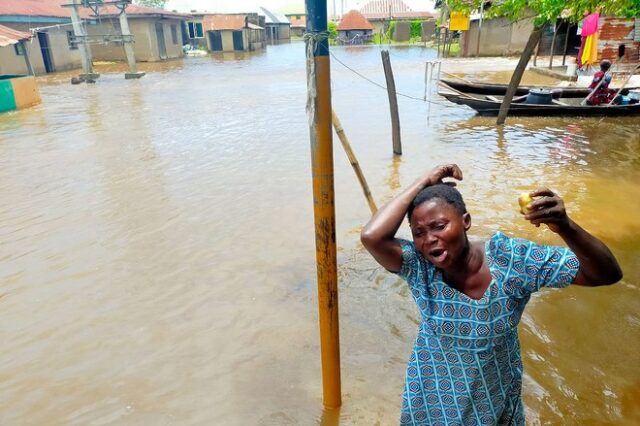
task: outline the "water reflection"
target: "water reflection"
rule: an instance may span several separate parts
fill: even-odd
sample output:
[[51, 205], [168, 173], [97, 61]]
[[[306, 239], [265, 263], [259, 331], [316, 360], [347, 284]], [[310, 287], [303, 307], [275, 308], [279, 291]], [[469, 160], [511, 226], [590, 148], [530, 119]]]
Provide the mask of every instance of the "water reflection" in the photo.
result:
[[[335, 149], [344, 405], [339, 413], [320, 414], [321, 396], [308, 129], [304, 107], [306, 86], [303, 42], [268, 47], [263, 52], [208, 56], [139, 66], [149, 74], [139, 81], [124, 81], [122, 64], [104, 65], [98, 84], [70, 86], [70, 73], [38, 78], [44, 104], [29, 110], [0, 115], [0, 306], [2, 310], [0, 372], [3, 378], [0, 424], [61, 424], [336, 424], [397, 424], [405, 367], [419, 318], [405, 284], [379, 267], [361, 248], [357, 234], [370, 215], [353, 170], [341, 150]], [[387, 93], [334, 62], [332, 66], [333, 102], [379, 206], [434, 165], [453, 161], [461, 165], [466, 178], [459, 185], [473, 217], [473, 233], [482, 239], [497, 230], [544, 242], [558, 242], [546, 229], [529, 227], [518, 212], [517, 193], [543, 184], [563, 193], [572, 217], [607, 242], [620, 259], [626, 276], [622, 284], [604, 289], [573, 289], [539, 294], [524, 313], [521, 331], [525, 370], [525, 403], [531, 424], [634, 424], [640, 421], [637, 408], [640, 318], [636, 304], [640, 279], [640, 228], [636, 217], [640, 207], [640, 125], [634, 119], [513, 118], [502, 128], [464, 108], [433, 105], [428, 124], [426, 103], [399, 97], [404, 156], [392, 156]], [[397, 90], [420, 98], [424, 92], [424, 61], [433, 50], [391, 48]], [[335, 54], [368, 78], [384, 83], [379, 48], [334, 48]], [[466, 73], [514, 65], [501, 58], [477, 62], [450, 60], [442, 70]]]

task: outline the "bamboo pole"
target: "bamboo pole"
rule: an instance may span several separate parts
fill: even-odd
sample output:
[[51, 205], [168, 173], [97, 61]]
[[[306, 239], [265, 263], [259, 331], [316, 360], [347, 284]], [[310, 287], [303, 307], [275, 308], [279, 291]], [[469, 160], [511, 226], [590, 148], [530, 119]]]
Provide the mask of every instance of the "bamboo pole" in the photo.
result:
[[389, 52], [386, 50], [382, 50], [381, 53], [387, 88], [390, 107], [392, 130], [393, 152], [397, 155], [402, 155], [401, 137], [398, 107], [395, 83], [389, 57]]
[[335, 112], [332, 110], [333, 127], [340, 141], [354, 171], [358, 179], [372, 214], [377, 213], [377, 207], [373, 198], [366, 180], [355, 155], [351, 147], [340, 121]]
[[339, 333], [335, 209], [334, 178], [332, 139], [331, 96], [329, 47], [327, 32], [327, 0], [305, 0], [308, 33], [306, 38], [307, 50], [308, 109], [310, 116], [310, 134], [316, 253], [321, 357], [323, 385], [323, 400], [325, 408], [337, 408], [341, 406], [341, 389]]

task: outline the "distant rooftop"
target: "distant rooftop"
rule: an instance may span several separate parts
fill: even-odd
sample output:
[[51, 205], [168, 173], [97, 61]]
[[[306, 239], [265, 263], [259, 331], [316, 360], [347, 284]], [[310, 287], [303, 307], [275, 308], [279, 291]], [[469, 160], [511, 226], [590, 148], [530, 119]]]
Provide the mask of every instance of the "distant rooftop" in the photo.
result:
[[338, 26], [337, 25], [337, 30], [341, 31], [354, 30], [373, 30], [374, 28], [372, 24], [359, 12], [355, 10], [352, 10], [345, 14], [342, 18]]
[[259, 13], [265, 16], [265, 24], [290, 24], [289, 20], [283, 15], [274, 13], [267, 9], [263, 7], [259, 7], [258, 13]]

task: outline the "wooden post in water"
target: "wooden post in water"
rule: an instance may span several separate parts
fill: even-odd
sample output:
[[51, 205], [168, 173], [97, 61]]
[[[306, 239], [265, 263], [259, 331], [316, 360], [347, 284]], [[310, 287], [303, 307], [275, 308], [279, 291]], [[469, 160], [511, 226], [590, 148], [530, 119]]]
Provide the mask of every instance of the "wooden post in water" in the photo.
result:
[[307, 108], [309, 116], [315, 231], [321, 355], [323, 384], [323, 401], [326, 408], [337, 408], [341, 406], [341, 389], [337, 274], [333, 154], [332, 145], [332, 120], [329, 49], [327, 27], [327, 0], [305, 0], [307, 21], [306, 48], [308, 94]]
[[340, 121], [334, 111], [332, 111], [333, 126], [347, 156], [358, 179], [368, 204], [373, 216], [377, 211], [377, 207], [371, 193], [358, 161], [351, 147]]
[[381, 52], [382, 61], [385, 74], [387, 88], [390, 107], [392, 127], [393, 153], [397, 155], [402, 155], [402, 151], [399, 116], [396, 91], [395, 84], [388, 51], [383, 49]]

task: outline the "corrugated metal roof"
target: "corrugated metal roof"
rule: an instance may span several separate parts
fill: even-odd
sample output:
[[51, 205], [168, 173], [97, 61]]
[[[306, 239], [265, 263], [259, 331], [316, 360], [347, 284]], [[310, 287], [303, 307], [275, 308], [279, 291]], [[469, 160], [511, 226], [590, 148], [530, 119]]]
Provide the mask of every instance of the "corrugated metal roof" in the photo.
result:
[[[158, 15], [166, 18], [187, 19], [191, 18], [191, 16], [187, 14], [182, 14], [170, 11], [164, 9], [131, 4], [125, 10], [128, 17], [143, 17], [156, 16]], [[119, 14], [119, 9], [111, 5], [100, 8], [100, 16], [105, 17], [115, 16]]]
[[246, 18], [246, 14], [208, 14], [203, 16], [203, 27], [204, 31], [217, 30], [238, 30], [245, 28]]
[[283, 15], [274, 13], [267, 9], [263, 7], [259, 7], [258, 13], [265, 15], [265, 24], [290, 24], [289, 20]]
[[[0, 0], [0, 15], [26, 16], [37, 17], [51, 17], [70, 18], [70, 9], [60, 5], [69, 4], [70, 0]], [[80, 16], [87, 19], [90, 15], [89, 9], [80, 8]]]
[[421, 12], [414, 11], [410, 12], [395, 12], [390, 15], [389, 13], [362, 13], [368, 20], [386, 20], [391, 19], [391, 20], [399, 18], [406, 19], [426, 19], [435, 18], [435, 15], [429, 12]]
[[375, 14], [386, 14], [386, 16], [399, 12], [410, 12], [413, 10], [401, 0], [374, 0], [365, 4], [360, 10], [361, 13], [365, 14], [365, 17], [367, 13]]
[[34, 35], [31, 33], [23, 32], [12, 29], [2, 25], [0, 25], [0, 47], [4, 47], [10, 45], [16, 44], [21, 41], [31, 39]]
[[355, 10], [352, 10], [345, 14], [342, 18], [338, 26], [337, 25], [337, 30], [341, 31], [350, 30], [373, 30], [374, 28], [372, 24], [359, 12]]

